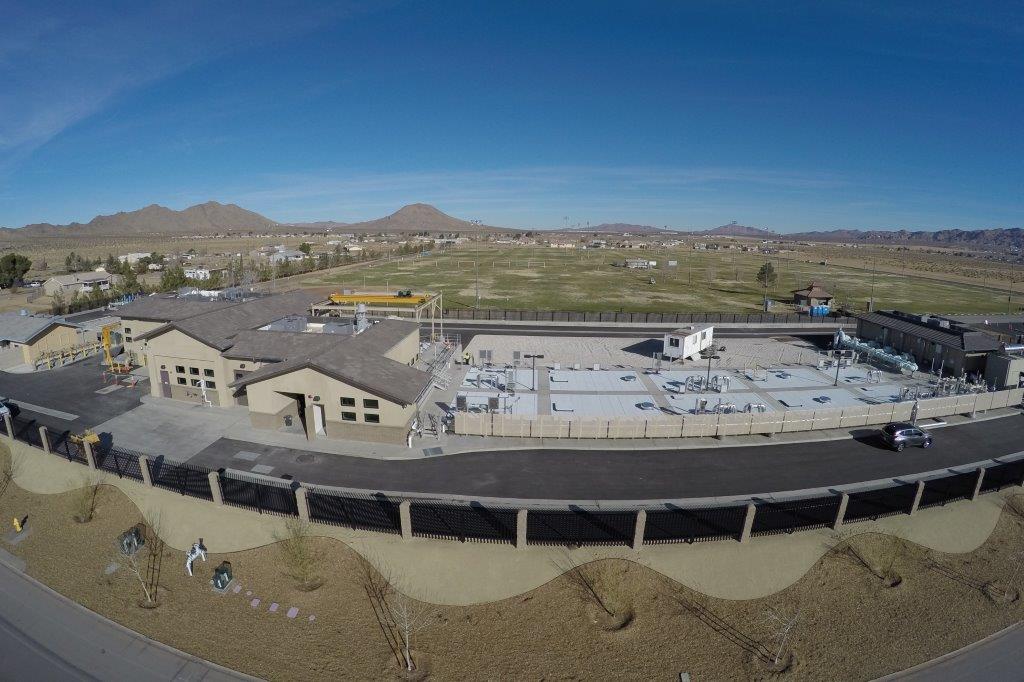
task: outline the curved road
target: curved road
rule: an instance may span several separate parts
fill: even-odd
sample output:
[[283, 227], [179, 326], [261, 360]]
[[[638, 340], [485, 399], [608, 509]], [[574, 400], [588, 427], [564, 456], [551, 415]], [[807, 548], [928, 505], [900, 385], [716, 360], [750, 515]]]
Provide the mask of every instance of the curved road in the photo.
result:
[[936, 429], [934, 446], [926, 450], [914, 448], [899, 454], [882, 447], [865, 428], [865, 437], [845, 440], [676, 450], [582, 450], [560, 449], [500, 451], [456, 454], [418, 460], [388, 461], [317, 453], [222, 439], [189, 460], [213, 468], [238, 468], [246, 462], [233, 458], [239, 451], [260, 452], [259, 463], [274, 466], [274, 476], [289, 474], [299, 481], [357, 488], [471, 496], [579, 500], [664, 499], [742, 495], [823, 487], [889, 478], [971, 463], [1024, 450], [1024, 415], [1016, 415]]

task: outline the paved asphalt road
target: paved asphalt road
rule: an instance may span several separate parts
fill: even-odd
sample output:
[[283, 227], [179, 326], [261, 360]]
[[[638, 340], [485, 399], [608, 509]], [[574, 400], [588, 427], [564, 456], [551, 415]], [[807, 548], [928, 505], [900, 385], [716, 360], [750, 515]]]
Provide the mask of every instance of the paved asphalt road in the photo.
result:
[[1016, 624], [987, 638], [962, 649], [907, 671], [894, 674], [881, 679], [886, 682], [1018, 682], [1024, 680], [1024, 625]]
[[213, 665], [184, 653], [157, 643], [122, 627], [63, 597], [5, 564], [0, 563], [0, 679], [45, 682], [108, 680], [131, 680], [135, 682], [213, 682], [254, 679]]
[[[1024, 450], [1024, 415], [1013, 416], [935, 429], [935, 444], [927, 450], [915, 448], [899, 454], [882, 447], [871, 433], [851, 440], [678, 450], [580, 450], [562, 449], [479, 452], [420, 459], [387, 461], [318, 453], [221, 439], [189, 460], [212, 468], [248, 469], [256, 463], [274, 466], [274, 476], [289, 474], [299, 481], [349, 487], [474, 496], [575, 500], [658, 499], [743, 495], [821, 487], [894, 477], [974, 462]], [[233, 457], [242, 450], [261, 454], [256, 462]]]
[[[144, 382], [133, 388], [122, 388], [101, 395], [96, 392], [105, 388], [98, 359], [92, 358], [68, 366], [47, 371], [24, 374], [13, 374], [0, 371], [0, 395], [11, 399], [22, 408], [22, 417], [37, 419], [39, 423], [58, 433], [69, 430], [77, 433], [132, 409], [140, 404], [140, 397], [148, 392], [148, 382]], [[74, 415], [75, 419], [70, 420], [49, 414], [35, 412], [21, 403], [31, 404]]]

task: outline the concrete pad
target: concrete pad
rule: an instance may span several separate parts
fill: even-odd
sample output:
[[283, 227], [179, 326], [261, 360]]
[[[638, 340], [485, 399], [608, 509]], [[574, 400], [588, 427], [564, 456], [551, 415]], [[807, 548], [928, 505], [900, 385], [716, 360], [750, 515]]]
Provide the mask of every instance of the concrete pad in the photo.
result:
[[250, 607], [254, 608], [258, 607], [261, 601], [259, 598], [253, 598], [250, 603]]
[[112, 434], [114, 445], [157, 455], [162, 454], [184, 461], [221, 438], [229, 428], [239, 421], [249, 422], [248, 411], [246, 407], [224, 408], [212, 408], [165, 399], [148, 400], [136, 408], [93, 427], [97, 433], [108, 432]]
[[279, 605], [278, 603], [271, 603], [268, 610], [269, 612], [274, 613], [278, 611]]
[[653, 397], [648, 394], [610, 394], [598, 395], [560, 393], [551, 395], [552, 415], [572, 416], [638, 417], [649, 416], [662, 416], [665, 414], [657, 406]]
[[815, 389], [771, 392], [767, 394], [789, 409], [822, 409], [861, 406], [866, 402], [860, 399], [845, 388], [823, 388]]
[[14, 531], [13, 529], [6, 534], [3, 539], [5, 543], [11, 546], [16, 546], [22, 542], [28, 537], [32, 535], [32, 527], [26, 524], [20, 533]]
[[296, 607], [290, 607], [286, 614], [287, 617], [293, 619], [298, 615], [299, 609]]
[[275, 467], [263, 464], [258, 464], [250, 468], [250, 472], [266, 475], [270, 474], [274, 469]]
[[121, 389], [124, 387], [119, 384], [113, 384], [100, 389], [95, 391], [96, 394], [105, 395]]
[[258, 453], [250, 451], [240, 451], [232, 457], [248, 461], [254, 461], [258, 459], [261, 455]]
[[593, 391], [626, 393], [635, 392], [642, 387], [636, 371], [576, 370], [549, 370], [550, 391], [555, 392], [589, 392]]

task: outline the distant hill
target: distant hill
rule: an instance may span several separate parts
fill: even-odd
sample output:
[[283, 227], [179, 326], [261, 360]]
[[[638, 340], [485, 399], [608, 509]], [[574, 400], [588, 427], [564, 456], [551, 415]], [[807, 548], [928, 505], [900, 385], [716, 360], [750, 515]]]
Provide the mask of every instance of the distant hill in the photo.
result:
[[916, 231], [898, 230], [892, 231], [872, 230], [868, 231], [850, 230], [814, 231], [790, 234], [780, 236], [792, 240], [836, 242], [849, 243], [868, 243], [899, 244], [985, 250], [994, 250], [1009, 249], [1024, 250], [1024, 228], [1000, 228], [972, 230], [952, 229], [932, 231]]
[[65, 225], [33, 224], [16, 229], [0, 228], [0, 241], [16, 242], [41, 237], [120, 237], [140, 235], [198, 235], [299, 230], [313, 232], [327, 232], [337, 230], [352, 232], [412, 232], [416, 231], [473, 233], [502, 231], [503, 228], [492, 227], [454, 218], [427, 204], [414, 204], [406, 206], [391, 215], [376, 220], [354, 223], [331, 221], [299, 223], [278, 223], [266, 217], [233, 204], [223, 204], [212, 201], [177, 211], [154, 204], [138, 210], [96, 217], [87, 223], [73, 223]]
[[0, 238], [15, 241], [40, 237], [94, 236], [129, 236], [147, 234], [217, 234], [233, 232], [264, 231], [277, 227], [275, 222], [261, 215], [232, 204], [223, 204], [211, 201], [178, 211], [154, 204], [138, 210], [96, 217], [87, 223], [72, 223], [67, 225], [39, 224], [27, 225], [18, 229], [3, 229]]
[[455, 218], [444, 213], [431, 205], [420, 203], [405, 206], [389, 216], [369, 221], [347, 224], [344, 229], [351, 232], [417, 232], [415, 231], [476, 233], [487, 232], [512, 231], [507, 229], [479, 224]]
[[712, 229], [698, 232], [692, 232], [689, 234], [713, 236], [727, 236], [757, 238], [768, 238], [773, 233], [764, 229], [755, 227], [740, 225], [734, 222], [727, 225], [720, 226]]

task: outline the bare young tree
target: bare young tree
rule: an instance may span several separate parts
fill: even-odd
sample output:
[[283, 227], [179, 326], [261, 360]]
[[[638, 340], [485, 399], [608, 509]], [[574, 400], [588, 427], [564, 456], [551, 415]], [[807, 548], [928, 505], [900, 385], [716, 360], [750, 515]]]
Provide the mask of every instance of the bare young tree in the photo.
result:
[[428, 604], [415, 600], [394, 588], [394, 576], [390, 569], [382, 564], [383, 568], [378, 569], [361, 556], [357, 577], [366, 594], [381, 630], [398, 663], [409, 673], [418, 669], [414, 654], [414, 642], [419, 633], [437, 623], [436, 611]]
[[[127, 569], [134, 577], [143, 591], [146, 606], [154, 606], [156, 598], [146, 577], [148, 555], [152, 550], [147, 544], [136, 548], [124, 548], [119, 542], [116, 550], [117, 558], [122, 561]], [[141, 533], [144, 539], [146, 534], [143, 529]]]
[[309, 523], [297, 518], [289, 518], [285, 525], [285, 532], [277, 537], [283, 561], [290, 577], [295, 580], [299, 589], [303, 591], [312, 591], [324, 584], [319, 574], [321, 556], [315, 547], [309, 531]]
[[904, 554], [905, 546], [902, 540], [895, 536], [889, 536], [881, 549], [871, 549], [855, 540], [855, 531], [845, 532], [840, 531], [833, 534], [827, 542], [829, 551], [832, 555], [849, 559], [866, 570], [888, 587], [894, 587], [902, 582], [902, 578], [896, 569], [896, 563]]
[[772, 658], [771, 662], [774, 666], [778, 666], [784, 661], [787, 643], [798, 623], [800, 612], [798, 608], [792, 617], [772, 609], [768, 609], [765, 613], [767, 622], [771, 625], [773, 631], [771, 637], [773, 643], [772, 650]]
[[612, 570], [610, 562], [577, 562], [567, 550], [554, 564], [572, 587], [579, 598], [586, 604], [590, 604], [606, 617], [602, 619], [606, 628], [617, 630], [628, 626], [632, 620], [633, 614], [620, 590], [619, 576], [611, 575]]
[[89, 523], [93, 518], [98, 505], [100, 489], [103, 483], [102, 475], [97, 472], [93, 472], [82, 476], [82, 486], [74, 492], [74, 519], [80, 523]]
[[13, 453], [7, 448], [3, 448], [2, 459], [0, 459], [0, 497], [1, 499], [18, 474], [21, 468], [21, 460], [15, 457]]

